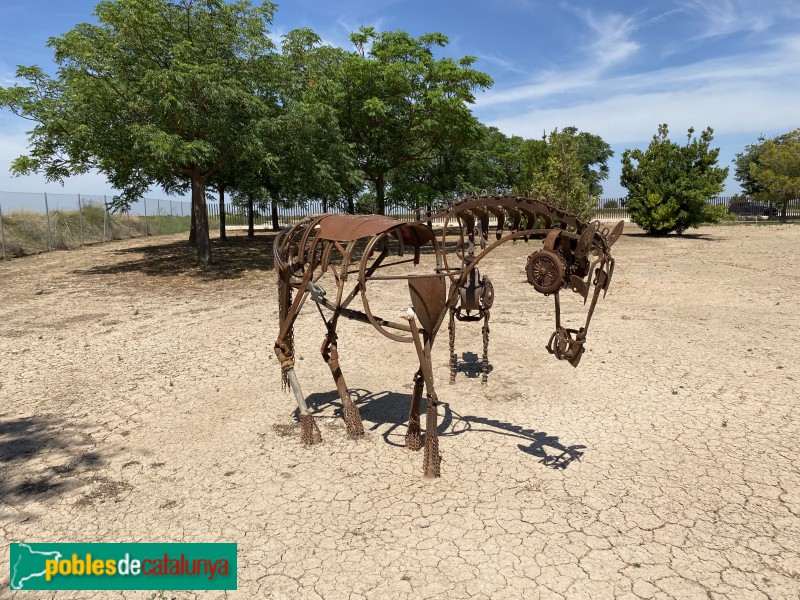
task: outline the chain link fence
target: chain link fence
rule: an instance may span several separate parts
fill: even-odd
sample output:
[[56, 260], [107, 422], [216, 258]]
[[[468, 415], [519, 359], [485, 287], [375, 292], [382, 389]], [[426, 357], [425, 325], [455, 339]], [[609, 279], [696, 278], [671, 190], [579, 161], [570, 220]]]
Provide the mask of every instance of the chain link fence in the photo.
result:
[[190, 224], [190, 203], [170, 200], [144, 199], [135, 204], [129, 212], [114, 212], [109, 209], [110, 197], [101, 195], [0, 192], [0, 257], [7, 258], [31, 254], [147, 235], [155, 235], [188, 231]]

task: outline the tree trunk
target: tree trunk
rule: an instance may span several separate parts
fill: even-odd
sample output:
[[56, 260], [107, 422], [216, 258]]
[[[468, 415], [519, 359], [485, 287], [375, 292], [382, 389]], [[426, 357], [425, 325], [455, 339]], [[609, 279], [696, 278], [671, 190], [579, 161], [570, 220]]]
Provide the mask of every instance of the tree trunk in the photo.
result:
[[219, 185], [219, 208], [220, 230], [220, 240], [225, 241], [226, 239], [226, 225], [225, 202], [225, 186], [222, 182]]
[[374, 183], [376, 188], [376, 202], [375, 213], [381, 215], [385, 215], [385, 182], [383, 174], [382, 174], [377, 177]]
[[[196, 214], [195, 210], [194, 197], [192, 197], [191, 208], [189, 239], [189, 243], [191, 247], [196, 247]], [[192, 179], [192, 184], [194, 187], [194, 182]]]
[[205, 178], [200, 172], [199, 167], [193, 167], [191, 178], [192, 196], [192, 211], [194, 215], [195, 227], [195, 241], [199, 266], [204, 267], [212, 263], [211, 256], [211, 250], [205, 192]]
[[432, 213], [433, 197], [431, 193], [426, 199], [426, 217], [428, 218], [427, 225], [432, 228], [432, 223], [431, 219]]
[[251, 194], [248, 194], [247, 199], [248, 228], [248, 237], [253, 238], [254, 236], [254, 213], [253, 198]]
[[354, 199], [354, 195], [352, 194], [348, 194], [347, 199], [347, 213], [350, 214], [354, 214], [355, 212]]
[[277, 201], [273, 198], [271, 201], [271, 211], [272, 227], [273, 231], [279, 231], [278, 210]]
[[784, 199], [782, 204], [781, 213], [781, 219], [780, 217], [781, 222], [786, 222], [787, 218], [787, 213], [789, 200], [788, 199]]

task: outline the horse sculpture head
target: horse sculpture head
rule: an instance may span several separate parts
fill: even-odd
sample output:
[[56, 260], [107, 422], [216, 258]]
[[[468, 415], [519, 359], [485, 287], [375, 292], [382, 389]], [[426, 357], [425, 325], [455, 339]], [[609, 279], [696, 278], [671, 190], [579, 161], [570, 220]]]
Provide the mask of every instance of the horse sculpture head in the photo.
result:
[[[460, 277], [455, 283], [459, 296], [453, 299], [462, 320], [469, 320], [469, 312], [474, 310], [481, 314], [493, 301], [491, 282], [479, 275], [478, 264], [485, 255], [504, 242], [521, 239], [525, 241], [543, 239], [542, 247], [529, 255], [525, 268], [527, 280], [537, 292], [545, 296], [553, 296], [555, 305], [555, 329], [546, 346], [547, 350], [557, 358], [577, 366], [581, 359], [591, 318], [601, 291], [606, 295], [614, 269], [610, 248], [622, 233], [623, 221], [610, 228], [597, 221], [589, 223], [572, 214], [530, 197], [489, 197], [469, 198], [450, 208], [447, 216], [458, 221], [461, 232], [457, 255], [461, 262]], [[588, 307], [585, 322], [575, 328], [566, 327], [562, 322], [561, 291], [579, 295]], [[491, 240], [490, 232], [494, 227], [496, 240]]]
[[[546, 235], [541, 249], [533, 252], [528, 258], [526, 266], [527, 279], [536, 291], [546, 296], [553, 295], [555, 300], [555, 311], [556, 327], [547, 344], [546, 349], [559, 360], [565, 360], [577, 368], [584, 351], [584, 345], [592, 315], [601, 290], [605, 296], [614, 270], [614, 261], [609, 252], [611, 246], [622, 232], [624, 222], [620, 221], [612, 231], [597, 222], [587, 224], [570, 231], [560, 228], [551, 229]], [[589, 304], [584, 325], [576, 329], [566, 327], [561, 323], [560, 291], [576, 293], [584, 299], [584, 305]]]

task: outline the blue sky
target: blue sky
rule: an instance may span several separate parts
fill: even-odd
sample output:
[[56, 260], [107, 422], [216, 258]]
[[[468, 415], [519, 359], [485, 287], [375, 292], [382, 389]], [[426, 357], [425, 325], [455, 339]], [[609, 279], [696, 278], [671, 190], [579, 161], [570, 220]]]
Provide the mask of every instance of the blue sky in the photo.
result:
[[[800, 0], [673, 0], [654, 2], [615, 0], [599, 1], [497, 0], [449, 2], [433, 0], [382, 0], [356, 1], [295, 0], [279, 3], [272, 34], [277, 38], [294, 27], [308, 26], [318, 32], [326, 42], [349, 48], [348, 33], [365, 24], [382, 30], [404, 29], [415, 35], [438, 30], [449, 36], [450, 43], [443, 53], [457, 57], [471, 54], [479, 58], [477, 65], [496, 81], [492, 89], [479, 95], [473, 111], [482, 122], [499, 127], [504, 133], [540, 138], [542, 132], [571, 125], [602, 136], [617, 152], [610, 162], [611, 176], [605, 183], [605, 196], [625, 195], [619, 184], [620, 158], [624, 148], [645, 147], [661, 122], [669, 123], [672, 138], [683, 141], [688, 127], [713, 127], [722, 166], [728, 166], [736, 153], [762, 133], [768, 136], [800, 128]], [[16, 65], [36, 64], [53, 71], [52, 57], [45, 45], [48, 37], [63, 33], [79, 22], [90, 21], [95, 2], [82, 0], [33, 0], [0, 4], [0, 86], [12, 85]], [[0, 191], [113, 193], [101, 175], [89, 175], [68, 180], [63, 188], [35, 176], [14, 179], [7, 171], [11, 160], [25, 151], [27, 122], [7, 113], [0, 113]], [[729, 176], [725, 193], [738, 193], [738, 184]]]

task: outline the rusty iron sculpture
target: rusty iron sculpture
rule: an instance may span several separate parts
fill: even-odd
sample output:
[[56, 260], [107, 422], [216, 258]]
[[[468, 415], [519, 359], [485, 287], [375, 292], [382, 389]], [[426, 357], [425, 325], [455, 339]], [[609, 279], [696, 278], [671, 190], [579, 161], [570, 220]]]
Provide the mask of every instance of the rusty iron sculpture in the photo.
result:
[[[281, 231], [275, 239], [274, 252], [279, 292], [279, 332], [274, 348], [281, 365], [284, 385], [290, 387], [298, 404], [302, 441], [308, 445], [321, 442], [320, 432], [306, 403], [295, 372], [293, 325], [307, 298], [316, 304], [327, 330], [320, 353], [330, 369], [340, 397], [348, 436], [357, 437], [364, 433], [359, 411], [352, 399], [340, 368], [336, 328], [340, 317], [369, 323], [389, 339], [413, 344], [418, 358], [405, 442], [409, 450], [421, 449], [420, 405], [424, 387], [427, 401], [423, 471], [428, 478], [441, 475], [437, 428], [438, 405], [430, 353], [437, 333], [448, 312], [450, 320], [450, 355], [451, 383], [456, 377], [456, 359], [454, 351], [455, 321], [483, 321], [482, 383], [487, 381], [489, 317], [494, 298], [492, 283], [479, 275], [478, 264], [487, 254], [508, 240], [544, 239], [543, 247], [529, 255], [525, 269], [528, 282], [541, 294], [553, 296], [555, 304], [555, 329], [546, 346], [548, 352], [576, 367], [582, 358], [588, 329], [599, 295], [607, 291], [615, 265], [609, 250], [622, 233], [623, 222], [610, 229], [597, 222], [588, 222], [530, 196], [481, 195], [464, 199], [428, 217], [444, 224], [438, 234], [425, 221], [403, 222], [386, 216], [325, 214], [313, 216]], [[373, 314], [369, 300], [370, 285], [393, 280], [407, 283], [411, 304], [402, 318], [396, 322]], [[560, 291], [571, 290], [590, 303], [585, 321], [578, 329], [565, 328], [561, 321]], [[394, 274], [398, 265], [412, 263], [418, 267], [423, 250], [435, 256], [435, 267], [427, 272]], [[459, 232], [453, 264], [448, 259], [447, 231], [457, 225]], [[337, 288], [329, 295], [318, 282], [330, 270]], [[356, 296], [360, 296], [364, 311], [349, 308]], [[391, 275], [378, 275], [379, 269], [394, 268]], [[394, 253], [399, 259], [386, 261]]]

